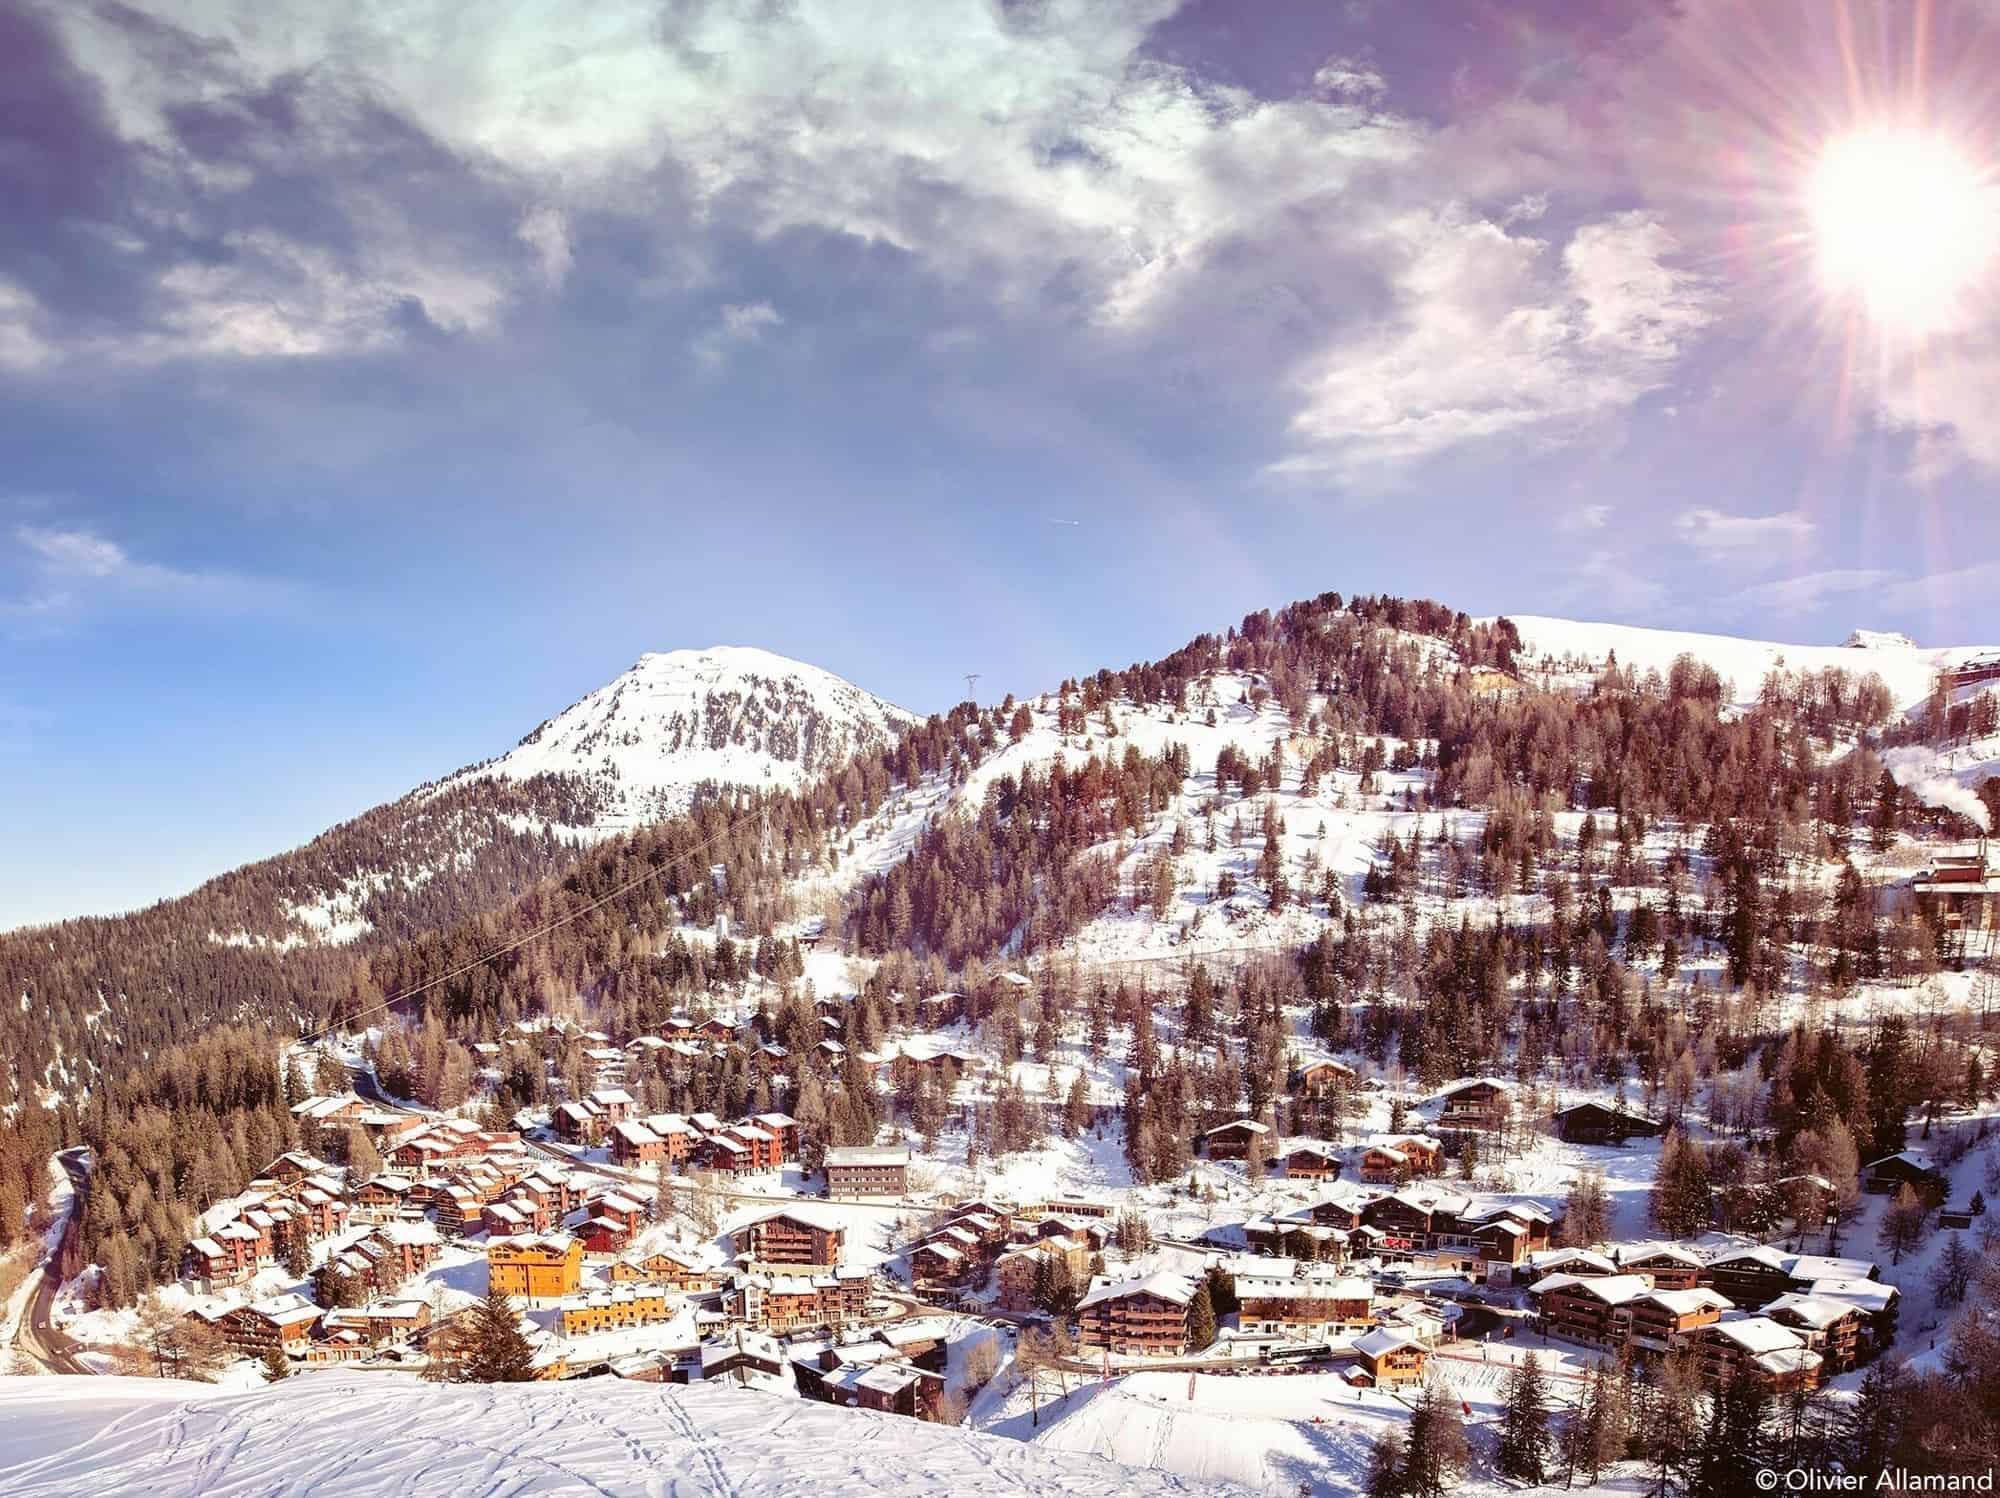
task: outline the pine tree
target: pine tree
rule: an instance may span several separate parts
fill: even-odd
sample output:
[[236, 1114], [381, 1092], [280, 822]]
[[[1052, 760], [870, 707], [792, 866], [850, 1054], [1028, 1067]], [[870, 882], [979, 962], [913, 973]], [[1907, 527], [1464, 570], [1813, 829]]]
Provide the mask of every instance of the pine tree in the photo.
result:
[[1884, 1359], [1870, 1367], [1836, 1431], [1835, 1442], [1846, 1471], [1872, 1478], [1890, 1465], [1904, 1421], [1905, 1390], [1900, 1366]]
[[1190, 1351], [1198, 1352], [1204, 1350], [1214, 1343], [1217, 1334], [1216, 1315], [1208, 1286], [1205, 1281], [1197, 1288], [1188, 1310], [1188, 1334]]
[[290, 1376], [292, 1372], [290, 1361], [282, 1347], [275, 1343], [266, 1350], [263, 1360], [264, 1373], [267, 1382], [275, 1382]]
[[1460, 1405], [1439, 1380], [1427, 1381], [1411, 1416], [1403, 1472], [1404, 1491], [1412, 1498], [1437, 1498], [1464, 1472], [1470, 1456]]
[[1538, 1485], [1545, 1479], [1550, 1436], [1549, 1427], [1550, 1416], [1548, 1386], [1538, 1357], [1531, 1351], [1511, 1372], [1503, 1391], [1503, 1415], [1498, 1451], [1498, 1465], [1502, 1474], [1521, 1482]]
[[520, 1318], [507, 1295], [490, 1289], [486, 1296], [463, 1313], [470, 1318], [462, 1376], [468, 1381], [486, 1383], [526, 1382], [533, 1379], [534, 1349], [521, 1328]]
[[1369, 1468], [1365, 1491], [1368, 1498], [1406, 1498], [1408, 1491], [1405, 1485], [1404, 1470], [1406, 1447], [1402, 1433], [1391, 1425], [1372, 1441], [1369, 1454]]
[[1607, 1241], [1610, 1230], [1610, 1206], [1603, 1173], [1595, 1170], [1583, 1170], [1574, 1179], [1566, 1204], [1561, 1233], [1563, 1244], [1571, 1246], [1584, 1246]]

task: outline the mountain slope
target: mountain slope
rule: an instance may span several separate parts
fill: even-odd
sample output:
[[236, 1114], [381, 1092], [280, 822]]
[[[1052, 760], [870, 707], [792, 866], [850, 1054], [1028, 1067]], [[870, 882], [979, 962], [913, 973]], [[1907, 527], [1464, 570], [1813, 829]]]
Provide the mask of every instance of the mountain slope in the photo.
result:
[[0, 1078], [0, 1102], [74, 1097], [109, 1056], [149, 1056], [162, 1042], [204, 1025], [301, 1011], [345, 985], [354, 958], [504, 907], [541, 882], [566, 872], [595, 844], [689, 806], [705, 786], [765, 789], [803, 784], [863, 749], [889, 747], [913, 716], [824, 671], [760, 651], [726, 648], [652, 655], [529, 734], [514, 750], [371, 809], [291, 851], [224, 873], [188, 894], [127, 915], [87, 918], [0, 935], [0, 990], [18, 1002], [4, 1010], [11, 1065]]
[[160, 1379], [0, 1379], [0, 1489], [21, 1498], [89, 1493], [105, 1498], [173, 1492], [192, 1498], [327, 1490], [361, 1498], [597, 1493], [612, 1498], [669, 1492], [708, 1498], [776, 1498], [809, 1490], [829, 1498], [978, 1492], [993, 1495], [1228, 1494], [1243, 1489], [1128, 1468], [1091, 1456], [1060, 1453], [972, 1431], [710, 1384], [677, 1387], [604, 1379], [557, 1384], [439, 1385], [374, 1375], [324, 1371], [242, 1394]]
[[577, 776], [600, 815], [654, 819], [683, 810], [700, 784], [795, 788], [862, 751], [882, 747], [917, 717], [824, 670], [750, 647], [721, 647], [646, 655], [617, 679], [538, 727], [506, 755], [453, 777], [447, 787], [494, 778], [526, 783], [544, 774]]
[[1856, 630], [1847, 645], [1796, 645], [1715, 634], [1509, 614], [1521, 638], [1520, 665], [1533, 672], [1556, 675], [1587, 674], [1614, 652], [1620, 666], [1666, 673], [1677, 656], [1686, 653], [1709, 665], [1734, 686], [1733, 698], [1740, 706], [1753, 702], [1766, 675], [1772, 670], [1815, 671], [1832, 668], [1859, 675], [1880, 675], [1898, 709], [1906, 711], [1924, 704], [1939, 669], [1996, 652], [1993, 646], [1917, 647], [1903, 636]]

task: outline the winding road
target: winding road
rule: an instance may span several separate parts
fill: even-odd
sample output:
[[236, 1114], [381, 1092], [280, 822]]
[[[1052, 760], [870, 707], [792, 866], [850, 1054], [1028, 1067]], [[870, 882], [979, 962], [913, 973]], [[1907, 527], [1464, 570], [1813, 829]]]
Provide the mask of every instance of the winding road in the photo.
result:
[[[53, 1271], [77, 1226], [77, 1213], [72, 1209], [62, 1240], [32, 1273], [33, 1287], [17, 1332], [15, 1347], [49, 1373], [89, 1376], [95, 1371], [76, 1357], [83, 1345], [55, 1328], [53, 1321], [54, 1300], [60, 1287], [60, 1276]], [[88, 1172], [84, 1162], [85, 1151], [78, 1147], [55, 1155], [80, 1198], [87, 1185]]]

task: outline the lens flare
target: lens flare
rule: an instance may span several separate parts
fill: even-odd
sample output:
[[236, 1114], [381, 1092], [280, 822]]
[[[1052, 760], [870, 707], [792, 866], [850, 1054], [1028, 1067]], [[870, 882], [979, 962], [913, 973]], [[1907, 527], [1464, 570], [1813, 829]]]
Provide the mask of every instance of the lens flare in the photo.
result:
[[1949, 326], [1992, 259], [2000, 220], [1994, 187], [1949, 140], [1936, 133], [1893, 127], [1859, 130], [1830, 140], [1810, 173], [1805, 202], [1823, 285], [1835, 296], [1854, 300], [1873, 322], [1893, 332], [1918, 334]]

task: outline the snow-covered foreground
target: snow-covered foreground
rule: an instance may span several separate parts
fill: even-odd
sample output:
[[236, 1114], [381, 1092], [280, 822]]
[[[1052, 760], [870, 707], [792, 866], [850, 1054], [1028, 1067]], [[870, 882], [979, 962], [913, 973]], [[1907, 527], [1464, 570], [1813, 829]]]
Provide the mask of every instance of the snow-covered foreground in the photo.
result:
[[714, 1385], [681, 1387], [596, 1380], [558, 1385], [432, 1386], [380, 1375], [328, 1373], [298, 1377], [253, 1393], [227, 1394], [175, 1382], [129, 1378], [0, 1380], [0, 1492], [12, 1498], [156, 1498], [243, 1498], [337, 1492], [344, 1498], [526, 1498], [594, 1493], [609, 1498], [771, 1498], [957, 1494], [1241, 1494], [1233, 1485], [1195, 1481], [962, 1430]]

